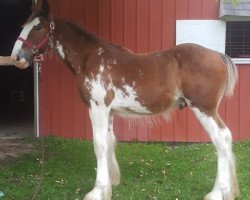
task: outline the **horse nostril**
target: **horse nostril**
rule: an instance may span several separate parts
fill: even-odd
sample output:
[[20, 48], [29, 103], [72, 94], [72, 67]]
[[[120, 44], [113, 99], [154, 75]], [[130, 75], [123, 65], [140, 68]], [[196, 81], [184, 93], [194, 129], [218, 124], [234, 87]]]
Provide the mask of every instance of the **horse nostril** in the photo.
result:
[[17, 61], [20, 61], [20, 57], [18, 55], [16, 58]]

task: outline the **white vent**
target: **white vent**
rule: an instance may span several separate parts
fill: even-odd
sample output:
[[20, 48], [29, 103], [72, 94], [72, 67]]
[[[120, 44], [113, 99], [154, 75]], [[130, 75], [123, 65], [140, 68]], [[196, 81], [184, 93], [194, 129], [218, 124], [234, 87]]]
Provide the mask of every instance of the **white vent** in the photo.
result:
[[222, 53], [225, 53], [225, 46], [226, 28], [226, 24], [224, 21], [216, 20], [177, 20], [176, 25], [176, 44], [189, 43], [193, 43], [198, 44], [211, 49], [218, 51]]

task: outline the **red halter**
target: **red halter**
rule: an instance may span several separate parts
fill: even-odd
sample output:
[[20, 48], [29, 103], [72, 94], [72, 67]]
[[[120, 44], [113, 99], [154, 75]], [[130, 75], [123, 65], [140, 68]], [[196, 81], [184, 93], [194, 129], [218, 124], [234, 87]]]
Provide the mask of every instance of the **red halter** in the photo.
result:
[[53, 22], [53, 18], [51, 15], [51, 18], [49, 28], [50, 28], [48, 33], [45, 38], [44, 38], [39, 42], [37, 43], [39, 44], [34, 45], [29, 41], [19, 36], [17, 39], [18, 40], [22, 41], [25, 46], [31, 49], [32, 53], [37, 57], [34, 59], [38, 60], [36, 59], [43, 61], [43, 57], [39, 52], [40, 49], [45, 45], [49, 43], [52, 47], [53, 32], [55, 28], [55, 23]]

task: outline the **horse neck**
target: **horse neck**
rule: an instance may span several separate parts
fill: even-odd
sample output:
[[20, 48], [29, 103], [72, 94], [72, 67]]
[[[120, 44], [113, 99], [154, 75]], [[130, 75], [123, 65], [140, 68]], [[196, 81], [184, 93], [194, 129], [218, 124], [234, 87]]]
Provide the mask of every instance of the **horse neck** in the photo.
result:
[[57, 17], [56, 16], [54, 20], [55, 24], [55, 33], [54, 31], [53, 36], [54, 46], [56, 51], [64, 62], [70, 69], [75, 75], [79, 69], [83, 69], [86, 61], [88, 59], [88, 55], [90, 55], [90, 52], [99, 47], [102, 42], [98, 37], [91, 33], [85, 30], [84, 28], [72, 23], [66, 21]]

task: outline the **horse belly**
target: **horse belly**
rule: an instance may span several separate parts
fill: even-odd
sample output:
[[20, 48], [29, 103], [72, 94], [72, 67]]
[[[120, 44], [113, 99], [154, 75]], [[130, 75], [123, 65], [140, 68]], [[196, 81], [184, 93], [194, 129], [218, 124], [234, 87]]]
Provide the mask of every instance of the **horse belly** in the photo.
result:
[[124, 86], [123, 90], [115, 90], [115, 97], [112, 104], [112, 109], [117, 113], [121, 115], [131, 115], [137, 117], [135, 116], [146, 115], [153, 115], [167, 112], [177, 105], [176, 104], [178, 98], [177, 97], [176, 101], [174, 95], [170, 94], [164, 93], [158, 96], [153, 96], [153, 92], [149, 90], [143, 93], [139, 92], [132, 87], [128, 86]]
[[148, 115], [152, 113], [147, 107], [143, 106], [141, 102], [139, 101], [137, 93], [135, 92], [133, 88], [127, 85], [128, 86], [124, 86], [123, 89], [115, 89], [115, 97], [112, 103], [112, 110], [119, 114], [127, 114], [144, 115]]

